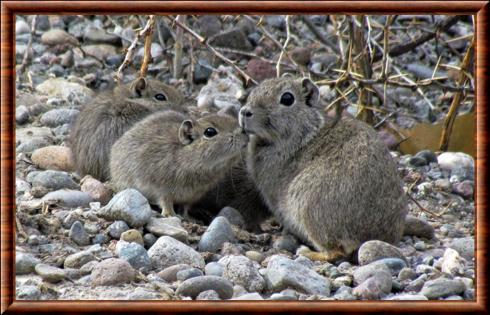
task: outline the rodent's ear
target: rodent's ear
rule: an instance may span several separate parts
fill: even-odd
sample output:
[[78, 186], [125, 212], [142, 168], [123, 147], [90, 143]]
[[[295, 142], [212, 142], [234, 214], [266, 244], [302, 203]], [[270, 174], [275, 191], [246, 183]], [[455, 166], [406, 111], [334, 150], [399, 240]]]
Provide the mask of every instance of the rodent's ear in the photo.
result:
[[318, 103], [319, 99], [319, 90], [317, 86], [311, 79], [307, 78], [303, 78], [301, 81], [301, 85], [302, 84], [305, 101], [308, 106], [314, 106]]
[[238, 112], [236, 107], [232, 105], [230, 105], [223, 108], [218, 111], [218, 115], [224, 116], [227, 115], [232, 117], [236, 119], [238, 119]]
[[179, 139], [182, 144], [186, 145], [191, 144], [193, 140], [192, 136], [193, 124], [192, 120], [186, 120], [184, 121], [183, 121], [179, 129]]
[[146, 79], [143, 77], [139, 77], [132, 83], [130, 88], [133, 97], [140, 97], [142, 96], [142, 92], [148, 87], [148, 83]]

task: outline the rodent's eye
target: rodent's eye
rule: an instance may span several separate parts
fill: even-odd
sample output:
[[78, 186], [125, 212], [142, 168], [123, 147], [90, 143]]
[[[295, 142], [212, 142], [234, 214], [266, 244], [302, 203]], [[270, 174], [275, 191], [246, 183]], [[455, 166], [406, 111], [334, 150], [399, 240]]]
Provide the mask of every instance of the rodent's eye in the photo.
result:
[[164, 95], [165, 94], [159, 93], [154, 96], [156, 100], [161, 101], [166, 101], [167, 99], [168, 98]]
[[289, 92], [284, 92], [286, 93], [282, 94], [280, 101], [281, 104], [287, 106], [291, 106], [294, 102], [295, 100], [293, 94]]
[[214, 128], [211, 127], [207, 128], [204, 132], [204, 136], [207, 138], [211, 138], [217, 135], [218, 133], [216, 129]]

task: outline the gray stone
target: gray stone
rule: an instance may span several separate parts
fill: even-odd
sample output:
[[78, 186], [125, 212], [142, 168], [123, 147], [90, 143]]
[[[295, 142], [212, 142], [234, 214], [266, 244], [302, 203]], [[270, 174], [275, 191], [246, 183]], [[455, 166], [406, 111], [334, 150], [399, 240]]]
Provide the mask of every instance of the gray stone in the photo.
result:
[[426, 297], [431, 300], [437, 299], [442, 297], [446, 297], [463, 293], [465, 287], [462, 281], [458, 280], [451, 280], [442, 278], [438, 278], [438, 279], [427, 281], [424, 285], [420, 293]]
[[84, 265], [85, 264], [91, 261], [96, 260], [95, 256], [91, 253], [87, 251], [83, 251], [67, 256], [64, 262], [64, 268], [73, 268], [77, 269]]
[[416, 272], [412, 269], [408, 267], [404, 267], [399, 273], [397, 278], [399, 281], [412, 280], [416, 278]]
[[407, 267], [407, 263], [403, 260], [398, 258], [384, 258], [379, 260], [378, 260], [371, 263], [371, 264], [375, 264], [382, 263], [389, 267], [391, 271], [392, 276], [393, 275], [398, 275], [398, 274], [403, 268]]
[[129, 293], [127, 297], [128, 300], [160, 300], [161, 296], [158, 292], [154, 291], [150, 291], [147, 289], [140, 287], [136, 287], [133, 292]]
[[406, 261], [406, 258], [398, 248], [388, 243], [381, 241], [376, 240], [372, 240], [366, 242], [362, 244], [358, 251], [358, 258], [359, 264], [364, 265], [368, 264], [374, 261], [384, 258], [399, 258]]
[[228, 280], [220, 277], [212, 276], [202, 276], [189, 279], [181, 283], [177, 289], [176, 294], [182, 296], [189, 296], [192, 298], [196, 298], [200, 293], [205, 291], [212, 290], [216, 291], [221, 299], [230, 299], [233, 295], [233, 287], [232, 283]]
[[353, 291], [354, 290], [350, 287], [346, 286], [342, 286], [337, 290], [333, 296], [334, 299], [337, 300], [357, 300], [357, 296], [356, 296], [352, 293]]
[[208, 290], [202, 292], [197, 295], [196, 300], [220, 300], [219, 294], [215, 291], [213, 290]]
[[404, 235], [407, 235], [421, 237], [429, 239], [432, 239], [434, 236], [434, 228], [424, 220], [409, 215], [405, 218], [404, 231]]
[[116, 253], [118, 257], [128, 262], [134, 269], [138, 270], [142, 268], [146, 271], [151, 268], [151, 262], [148, 253], [142, 245], [132, 242], [131, 243], [124, 241], [119, 241], [116, 246]]
[[16, 107], [16, 123], [19, 124], [23, 124], [27, 122], [29, 120], [30, 116], [29, 111], [27, 107], [23, 105], [21, 105]]
[[423, 295], [417, 294], [413, 294], [403, 293], [402, 294], [398, 294], [390, 297], [385, 300], [406, 301], [404, 300], [410, 301], [415, 300], [413, 301], [420, 300], [429, 300]]
[[465, 269], [466, 260], [460, 256], [456, 250], [449, 248], [447, 248], [442, 259], [441, 270], [442, 272], [453, 275], [453, 276], [458, 275], [464, 275]]
[[176, 217], [163, 218], [159, 218], [151, 217], [145, 227], [148, 231], [157, 236], [169, 236], [183, 242], [186, 242], [188, 238], [188, 232], [182, 228], [180, 219]]
[[167, 282], [171, 283], [172, 282], [177, 281], [177, 274], [179, 271], [186, 270], [192, 268], [192, 267], [187, 264], [178, 264], [166, 268], [159, 272], [158, 276]]
[[90, 237], [80, 221], [76, 221], [71, 227], [69, 232], [69, 236], [71, 240], [72, 240], [78, 245], [82, 246], [89, 245], [90, 243]]
[[467, 179], [472, 180], [474, 177], [474, 159], [470, 155], [460, 152], [444, 152], [438, 156], [438, 162], [441, 169], [445, 170], [450, 172], [451, 176], [455, 175], [463, 179]]
[[45, 195], [42, 199], [44, 201], [55, 201], [58, 205], [67, 207], [71, 208], [84, 207], [88, 207], [89, 203], [93, 201], [92, 197], [87, 193], [76, 190], [61, 189], [61, 190], [52, 191]]
[[28, 274], [34, 271], [36, 265], [40, 263], [40, 260], [29, 254], [16, 251], [15, 258], [15, 271], [17, 275]]
[[40, 299], [42, 294], [40, 290], [37, 286], [33, 285], [22, 285], [24, 286], [17, 287], [16, 290], [17, 299], [24, 300], [38, 300]]
[[21, 195], [23, 194], [31, 189], [31, 185], [26, 181], [18, 178], [16, 178], [16, 188], [15, 186], [16, 195]]
[[218, 262], [224, 266], [223, 273], [223, 277], [229, 280], [234, 284], [242, 285], [247, 291], [252, 292], [258, 292], [262, 291], [265, 287], [265, 281], [258, 271], [258, 268], [255, 266], [253, 261], [248, 258], [244, 256], [240, 255], [241, 256], [227, 256], [223, 258]]
[[255, 292], [251, 293], [249, 293], [242, 295], [238, 297], [233, 298], [230, 300], [264, 300], [264, 299], [259, 293]]
[[419, 277], [412, 281], [407, 284], [404, 289], [405, 292], [419, 292], [427, 280], [428, 277], [427, 274], [423, 274], [419, 276]]
[[23, 34], [30, 33], [30, 28], [28, 24], [23, 20], [22, 19], [18, 19], [15, 24], [15, 36]]
[[203, 272], [199, 269], [195, 268], [189, 268], [187, 269], [181, 270], [177, 272], [176, 276], [177, 280], [182, 281], [184, 281], [188, 279], [200, 276], [203, 276]]
[[225, 217], [217, 216], [211, 223], [204, 234], [202, 235], [198, 245], [199, 250], [202, 251], [215, 252], [220, 249], [225, 242], [233, 243], [235, 240], [234, 233], [228, 221]]
[[463, 238], [456, 238], [452, 240], [448, 246], [448, 247], [453, 249], [457, 251], [463, 257], [468, 260], [472, 260], [474, 258], [475, 252], [475, 245], [474, 238], [472, 237], [465, 237]]
[[146, 198], [141, 193], [134, 189], [126, 189], [116, 194], [107, 205], [99, 209], [97, 215], [106, 219], [115, 220], [122, 220], [132, 227], [140, 227], [146, 224], [150, 219], [152, 211]]
[[375, 274], [367, 279], [355, 288], [353, 290], [353, 294], [359, 296], [363, 299], [370, 299], [368, 300], [379, 299], [391, 292], [392, 287], [392, 283], [391, 274], [385, 271], [377, 271]]
[[323, 277], [299, 263], [295, 262], [292, 260], [283, 256], [275, 255], [269, 261], [267, 268], [266, 278], [269, 286], [273, 291], [284, 289], [289, 287], [310, 294], [316, 294], [326, 296], [330, 296], [330, 283], [328, 279]]
[[36, 273], [40, 275], [42, 279], [48, 282], [55, 283], [59, 282], [65, 278], [65, 274], [64, 270], [59, 268], [55, 267], [45, 264], [37, 264], [35, 268]]
[[161, 236], [148, 251], [149, 256], [152, 262], [153, 267], [157, 269], [162, 269], [177, 264], [188, 264], [193, 267], [200, 268], [204, 268], [205, 264], [203, 259], [200, 254], [190, 247], [179, 241], [169, 236]]
[[95, 235], [92, 241], [93, 244], [104, 244], [110, 241], [110, 237], [105, 234], [100, 233]]
[[46, 80], [42, 83], [37, 86], [36, 89], [39, 92], [46, 94], [50, 97], [59, 97], [64, 100], [70, 103], [75, 104], [84, 104], [88, 103], [95, 94], [92, 90], [78, 83], [68, 81], [62, 78], [51, 78]]
[[[101, 43], [106, 44], [117, 44], [115, 45], [121, 44], [121, 38], [113, 34], [108, 33], [104, 30], [90, 25], [84, 29], [83, 38], [84, 43], [93, 43], [97, 44]], [[152, 56], [156, 56], [154, 55], [152, 54]]]
[[273, 247], [280, 250], [285, 250], [292, 253], [295, 253], [296, 249], [298, 248], [299, 244], [296, 238], [290, 234], [285, 234], [287, 235], [282, 235], [275, 240], [273, 244]]
[[147, 233], [143, 236], [143, 240], [145, 248], [149, 248], [157, 241], [157, 237], [156, 237], [151, 233]]
[[35, 137], [22, 142], [20, 142], [16, 148], [16, 153], [31, 153], [37, 149], [48, 146], [52, 144], [52, 140], [51, 140], [44, 138], [39, 137]]
[[362, 266], [358, 267], [353, 273], [354, 283], [356, 285], [358, 285], [362, 283], [377, 272], [384, 271], [391, 274], [391, 270], [386, 264], [378, 262], [377, 263], [376, 261], [369, 264]]
[[223, 207], [225, 208], [221, 209], [217, 216], [217, 217], [221, 216], [226, 218], [230, 224], [236, 225], [240, 227], [242, 227], [246, 224], [244, 219], [241, 213], [237, 210], [231, 207]]
[[68, 173], [60, 171], [48, 170], [39, 172], [33, 177], [31, 182], [33, 186], [41, 186], [53, 190], [57, 190], [65, 188], [72, 189], [77, 189], [78, 185], [76, 184]]
[[221, 277], [223, 275], [224, 267], [223, 265], [217, 262], [209, 262], [205, 267], [205, 274], [208, 275], [217, 276]]
[[115, 258], [110, 258], [102, 261], [94, 267], [91, 274], [92, 280], [92, 285], [96, 286], [100, 286], [117, 285], [123, 283], [128, 283], [134, 280], [136, 276], [136, 272], [126, 260]]
[[457, 183], [453, 186], [453, 192], [467, 199], [469, 198], [473, 198], [474, 192], [473, 181], [468, 180], [464, 180], [463, 182]]
[[115, 239], [119, 239], [120, 238], [122, 233], [128, 230], [129, 230], [129, 226], [127, 225], [125, 221], [118, 220], [114, 222], [108, 227], [108, 233], [111, 237]]
[[79, 111], [74, 109], [61, 108], [59, 109], [53, 109], [45, 113], [41, 116], [40, 121], [44, 126], [53, 127], [59, 126], [64, 124], [73, 122], [79, 114]]
[[[257, 251], [247, 251], [246, 253], [245, 251], [245, 256], [250, 259], [259, 263], [260, 264], [265, 258], [264, 254], [261, 253]], [[300, 257], [302, 257], [301, 255]]]

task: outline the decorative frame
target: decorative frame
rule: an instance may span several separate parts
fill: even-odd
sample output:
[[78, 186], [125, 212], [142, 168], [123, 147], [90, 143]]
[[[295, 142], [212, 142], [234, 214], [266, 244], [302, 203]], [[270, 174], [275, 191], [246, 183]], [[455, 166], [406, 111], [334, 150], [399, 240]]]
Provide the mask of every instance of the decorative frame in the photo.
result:
[[[338, 312], [349, 313], [372, 312], [380, 313], [391, 312], [405, 312], [409, 313], [432, 312], [443, 313], [462, 312], [487, 314], [489, 310], [488, 285], [488, 265], [487, 261], [489, 228], [487, 211], [488, 195], [486, 186], [488, 161], [488, 135], [485, 125], [488, 118], [487, 99], [489, 48], [487, 40], [490, 30], [488, 1], [311, 1], [140, 1], [128, 3], [121, 1], [2, 1], [1, 6], [1, 210], [1, 311], [9, 314], [66, 312], [73, 313], [111, 313], [143, 311], [147, 313], [178, 312], [259, 312], [263, 313], [290, 312]], [[476, 203], [476, 301], [262, 301], [93, 301], [20, 301], [14, 299], [15, 287], [14, 259], [15, 241], [14, 233], [15, 203], [14, 193], [15, 173], [15, 105], [14, 65], [15, 57], [14, 38], [15, 14], [46, 14], [51, 13], [74, 14], [106, 14], [110, 13], [169, 14], [178, 12], [188, 14], [349, 14], [367, 13], [372, 14], [426, 13], [449, 14], [474, 14], [476, 18], [476, 112], [477, 126], [476, 141], [477, 145], [475, 197]]]

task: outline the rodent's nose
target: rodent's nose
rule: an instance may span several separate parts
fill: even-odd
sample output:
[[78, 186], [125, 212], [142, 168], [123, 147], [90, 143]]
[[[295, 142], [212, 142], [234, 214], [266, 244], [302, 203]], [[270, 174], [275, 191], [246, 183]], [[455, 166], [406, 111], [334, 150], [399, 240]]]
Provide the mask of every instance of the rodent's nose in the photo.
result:
[[245, 117], [249, 117], [253, 116], [253, 114], [250, 108], [246, 107], [242, 107], [240, 111], [240, 115]]

